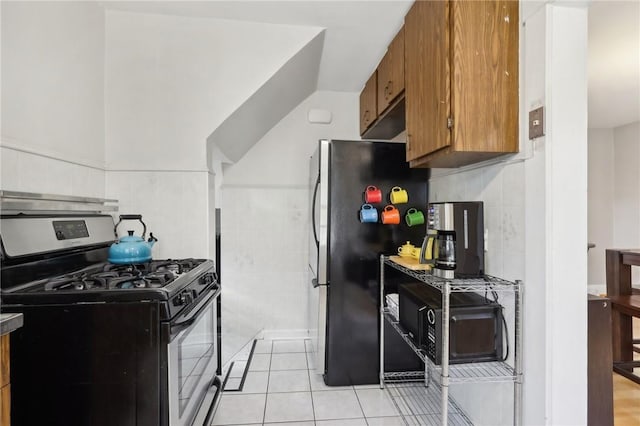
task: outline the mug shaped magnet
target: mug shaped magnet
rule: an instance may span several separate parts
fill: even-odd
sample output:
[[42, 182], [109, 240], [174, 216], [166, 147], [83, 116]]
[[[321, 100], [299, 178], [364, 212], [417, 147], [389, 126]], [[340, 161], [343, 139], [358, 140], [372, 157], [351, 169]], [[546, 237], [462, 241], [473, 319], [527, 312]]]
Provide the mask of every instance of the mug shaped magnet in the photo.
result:
[[391, 203], [394, 204], [408, 203], [408, 192], [400, 187], [396, 186], [391, 189], [390, 198]]
[[400, 224], [400, 215], [399, 211], [395, 206], [391, 205], [387, 205], [383, 210], [381, 215], [383, 224]]
[[414, 208], [410, 208], [406, 213], [405, 216], [405, 220], [408, 226], [414, 226], [424, 224], [424, 216], [423, 212], [418, 210]]
[[365, 202], [368, 203], [380, 203], [382, 200], [382, 191], [378, 188], [375, 186], [369, 185], [365, 190]]
[[374, 223], [378, 221], [378, 212], [376, 208], [369, 204], [363, 204], [360, 210], [360, 221], [364, 223]]

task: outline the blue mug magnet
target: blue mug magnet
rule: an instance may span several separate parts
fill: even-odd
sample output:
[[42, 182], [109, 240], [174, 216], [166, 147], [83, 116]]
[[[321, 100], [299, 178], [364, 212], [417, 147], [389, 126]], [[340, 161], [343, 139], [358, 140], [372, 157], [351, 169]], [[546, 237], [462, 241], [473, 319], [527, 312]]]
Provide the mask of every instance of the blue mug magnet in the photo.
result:
[[378, 221], [378, 212], [376, 208], [370, 204], [363, 204], [360, 211], [360, 221], [363, 223], [374, 223]]

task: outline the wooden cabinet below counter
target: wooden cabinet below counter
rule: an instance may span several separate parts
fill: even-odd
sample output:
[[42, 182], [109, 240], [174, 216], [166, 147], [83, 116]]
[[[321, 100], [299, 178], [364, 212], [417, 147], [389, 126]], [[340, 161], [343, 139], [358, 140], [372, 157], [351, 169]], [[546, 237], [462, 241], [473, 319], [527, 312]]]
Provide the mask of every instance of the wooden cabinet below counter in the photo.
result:
[[11, 402], [10, 391], [10, 337], [8, 333], [4, 335], [0, 336], [0, 426], [11, 426], [10, 413]]

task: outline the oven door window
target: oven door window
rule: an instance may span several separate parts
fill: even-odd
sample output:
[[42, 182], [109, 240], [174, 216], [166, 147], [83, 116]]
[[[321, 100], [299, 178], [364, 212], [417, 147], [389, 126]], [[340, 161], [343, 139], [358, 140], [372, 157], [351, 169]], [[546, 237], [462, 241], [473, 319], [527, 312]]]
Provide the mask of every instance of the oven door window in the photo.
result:
[[170, 357], [169, 373], [171, 378], [169, 382], [171, 398], [170, 408], [171, 416], [171, 425], [190, 425], [209, 386], [215, 375], [217, 358], [216, 337], [216, 308], [215, 299], [211, 299], [209, 303], [199, 311], [196, 319], [192, 325], [175, 336], [169, 345]]

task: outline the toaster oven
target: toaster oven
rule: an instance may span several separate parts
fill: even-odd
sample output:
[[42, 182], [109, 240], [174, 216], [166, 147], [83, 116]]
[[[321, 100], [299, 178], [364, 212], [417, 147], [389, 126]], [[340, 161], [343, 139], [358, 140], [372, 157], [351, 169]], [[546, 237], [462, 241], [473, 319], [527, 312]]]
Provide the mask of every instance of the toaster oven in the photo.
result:
[[[502, 306], [475, 293], [463, 293], [451, 292], [450, 297], [449, 346], [449, 360], [450, 364], [503, 360], [503, 327]], [[422, 283], [412, 283], [399, 286], [399, 322], [419, 348], [425, 351], [427, 356], [436, 364], [440, 366], [442, 359], [442, 295], [440, 291]]]

